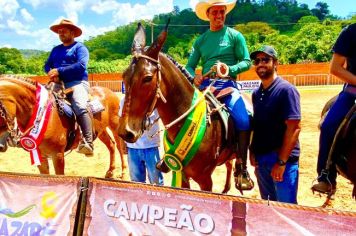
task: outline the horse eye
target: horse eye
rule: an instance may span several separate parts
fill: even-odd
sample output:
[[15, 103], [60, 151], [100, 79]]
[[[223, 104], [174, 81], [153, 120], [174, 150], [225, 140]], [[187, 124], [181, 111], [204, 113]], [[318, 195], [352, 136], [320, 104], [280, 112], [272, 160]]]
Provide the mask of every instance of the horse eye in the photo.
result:
[[146, 76], [143, 80], [144, 83], [147, 83], [152, 81], [153, 77], [151, 76]]

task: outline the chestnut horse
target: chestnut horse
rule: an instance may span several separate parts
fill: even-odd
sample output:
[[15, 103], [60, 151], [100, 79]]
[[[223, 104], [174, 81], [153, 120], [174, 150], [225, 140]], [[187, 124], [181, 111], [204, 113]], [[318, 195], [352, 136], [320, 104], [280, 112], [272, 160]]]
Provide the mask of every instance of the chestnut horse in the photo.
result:
[[[143, 27], [139, 23], [133, 42], [132, 49], [133, 57], [129, 66], [123, 74], [123, 78], [126, 90], [126, 96], [119, 128], [119, 134], [126, 142], [135, 142], [142, 134], [147, 123], [146, 117], [156, 108], [164, 125], [166, 126], [167, 138], [170, 143], [174, 143], [175, 140], [186, 119], [185, 115], [192, 105], [192, 100], [196, 89], [192, 85], [185, 74], [185, 70], [172, 59], [166, 55], [160, 52], [167, 35], [167, 26], [149, 48], [145, 48], [146, 35]], [[188, 164], [184, 165], [184, 161], [182, 162], [183, 166], [182, 173], [183, 177], [181, 187], [190, 188], [189, 180], [192, 179], [199, 184], [201, 190], [212, 191], [213, 182], [211, 176], [216, 166], [224, 164], [227, 166], [227, 178], [223, 192], [226, 193], [230, 188], [230, 183], [232, 167], [232, 160], [236, 150], [234, 148], [232, 135], [226, 140], [225, 136], [226, 132], [223, 124], [217, 112], [207, 114], [209, 118], [210, 122], [206, 122], [206, 129], [201, 143], [197, 151]], [[170, 122], [176, 121], [174, 125]]]
[[[15, 117], [18, 126], [26, 128], [34, 109], [36, 102], [36, 84], [33, 80], [24, 78], [2, 75], [0, 78], [0, 136], [7, 132], [12, 136], [16, 136], [15, 121]], [[59, 109], [50, 93], [50, 99], [52, 99], [52, 111], [48, 119], [48, 124], [42, 141], [39, 146], [42, 158], [42, 161], [38, 168], [41, 174], [49, 174], [49, 167], [48, 158], [52, 158], [55, 174], [60, 175], [64, 175], [65, 162], [64, 157], [64, 152], [76, 148], [81, 138], [79, 128], [75, 132], [75, 137], [70, 147], [68, 147], [68, 136], [71, 131], [74, 131], [75, 124], [75, 120], [64, 115], [60, 115], [58, 111]], [[117, 135], [117, 131], [119, 124], [119, 118], [118, 114], [119, 106], [119, 98], [110, 89], [99, 87], [92, 87], [90, 91], [91, 96], [98, 98], [106, 110], [94, 115], [95, 134], [106, 146], [110, 153], [110, 164], [105, 176], [107, 178], [112, 178], [116, 167], [115, 158], [115, 142], [120, 154], [122, 166], [122, 173], [126, 172], [126, 165], [123, 159], [123, 155], [121, 152], [119, 136]], [[112, 140], [106, 129], [107, 127], [112, 131], [115, 141]]]
[[[327, 164], [327, 168], [333, 163], [335, 163], [338, 173], [347, 179], [351, 181], [354, 185], [352, 195], [356, 200], [356, 186], [355, 188], [356, 180], [356, 117], [356, 103], [350, 110], [340, 125], [335, 135], [333, 143], [331, 147], [329, 155]], [[325, 105], [322, 111], [321, 116], [321, 123], [326, 115], [330, 108], [334, 103], [337, 98], [337, 95], [328, 101]], [[327, 200], [325, 205], [327, 205], [330, 198], [331, 193], [329, 193]]]

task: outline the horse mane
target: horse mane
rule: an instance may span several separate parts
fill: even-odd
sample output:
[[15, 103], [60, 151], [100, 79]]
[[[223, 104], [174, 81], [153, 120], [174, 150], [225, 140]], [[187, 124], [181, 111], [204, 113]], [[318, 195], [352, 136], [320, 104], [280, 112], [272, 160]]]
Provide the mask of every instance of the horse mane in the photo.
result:
[[189, 81], [192, 85], [193, 83], [194, 78], [185, 68], [185, 67], [178, 63], [174, 58], [167, 54], [163, 53], [162, 54], [170, 60], [183, 74]]
[[27, 78], [18, 76], [10, 75], [0, 75], [0, 81], [9, 81], [19, 85], [25, 86], [27, 88], [31, 90], [36, 90], [36, 81], [32, 80], [31, 78]]

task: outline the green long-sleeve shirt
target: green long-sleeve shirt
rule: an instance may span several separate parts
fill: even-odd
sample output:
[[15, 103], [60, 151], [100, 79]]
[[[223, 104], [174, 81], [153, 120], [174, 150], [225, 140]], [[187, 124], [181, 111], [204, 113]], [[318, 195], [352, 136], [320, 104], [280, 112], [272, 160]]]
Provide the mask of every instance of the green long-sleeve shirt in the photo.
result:
[[207, 73], [214, 64], [218, 61], [225, 63], [229, 66], [229, 76], [236, 78], [236, 75], [249, 69], [251, 65], [251, 61], [245, 39], [241, 33], [229, 27], [224, 26], [220, 31], [213, 31], [209, 30], [197, 38], [193, 45], [192, 51], [187, 64], [186, 68], [191, 75], [195, 76], [195, 70], [201, 58], [202, 62], [202, 68], [203, 66], [202, 74]]

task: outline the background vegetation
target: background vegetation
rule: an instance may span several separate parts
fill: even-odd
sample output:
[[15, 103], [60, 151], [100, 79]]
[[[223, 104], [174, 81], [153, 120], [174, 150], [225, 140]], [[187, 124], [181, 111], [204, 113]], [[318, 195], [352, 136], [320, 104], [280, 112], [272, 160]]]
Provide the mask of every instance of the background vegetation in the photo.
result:
[[[242, 32], [246, 39], [250, 52], [264, 44], [273, 45], [279, 53], [281, 64], [319, 62], [325, 62], [330, 60], [331, 56], [330, 50], [342, 28], [356, 21], [356, 15], [346, 19], [342, 19], [330, 13], [328, 4], [320, 1], [310, 10], [306, 4], [300, 4], [295, 0], [264, 0], [260, 1], [248, 0], [237, 0], [237, 6], [227, 15], [226, 24]], [[156, 37], [166, 23], [168, 18], [171, 18], [168, 37], [163, 51], [169, 54], [182, 64], [186, 64], [191, 46], [196, 37], [208, 29], [208, 23], [198, 19], [192, 9], [181, 10], [176, 6], [171, 13], [156, 15], [152, 21], [141, 22], [146, 26], [147, 44], [151, 44], [151, 39]], [[128, 64], [130, 59], [130, 50], [134, 33], [138, 22], [134, 22], [128, 25], [121, 26], [112, 31], [91, 38], [84, 42], [90, 52], [89, 72], [95, 73], [122, 72]], [[0, 73], [29, 74], [39, 75], [43, 73], [43, 65], [49, 53], [36, 50], [20, 50], [13, 48], [0, 48]]]

